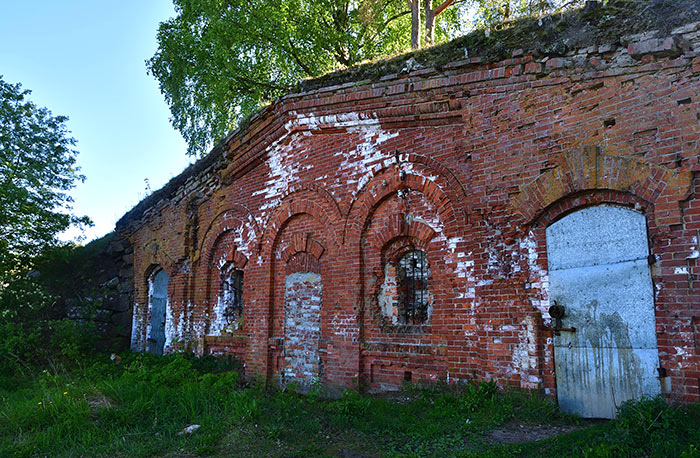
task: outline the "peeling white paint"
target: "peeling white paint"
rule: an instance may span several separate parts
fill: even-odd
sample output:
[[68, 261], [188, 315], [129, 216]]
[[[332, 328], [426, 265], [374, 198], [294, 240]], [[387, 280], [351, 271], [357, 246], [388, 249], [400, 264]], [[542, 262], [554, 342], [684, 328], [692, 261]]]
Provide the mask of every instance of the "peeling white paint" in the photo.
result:
[[[536, 321], [533, 316], [528, 315], [522, 323], [521, 323], [525, 329], [524, 335], [521, 334], [519, 343], [514, 349], [512, 355], [512, 371], [520, 375], [521, 386], [525, 388], [536, 388], [541, 381], [540, 378], [532, 374], [531, 371], [537, 368], [538, 357], [537, 354], [537, 344]], [[501, 329], [505, 330], [503, 326]]]
[[392, 155], [383, 153], [377, 147], [389, 139], [397, 136], [399, 132], [388, 132], [382, 129], [375, 115], [371, 117], [352, 112], [317, 117], [313, 113], [303, 114], [292, 112], [294, 118], [285, 123], [284, 128], [288, 134], [283, 135], [266, 148], [267, 162], [270, 169], [269, 176], [264, 189], [254, 192], [252, 196], [265, 195], [265, 202], [261, 207], [261, 218], [264, 222], [268, 210], [278, 207], [282, 197], [298, 179], [300, 172], [306, 173], [315, 166], [309, 163], [302, 165], [297, 161], [289, 159], [294, 151], [295, 158], [305, 150], [299, 148], [299, 139], [311, 135], [309, 131], [293, 133], [294, 129], [305, 127], [312, 131], [317, 130], [324, 126], [332, 126], [338, 128], [345, 128], [350, 132], [358, 132], [364, 134], [364, 141], [347, 154], [337, 153], [345, 158], [339, 167], [340, 171], [351, 170], [363, 177], [359, 179], [350, 177], [345, 180], [345, 184], [357, 184], [355, 195], [374, 174], [376, 163]]
[[267, 162], [270, 169], [269, 178], [265, 184], [265, 188], [259, 191], [252, 193], [252, 196], [264, 194], [265, 202], [259, 209], [263, 212], [279, 205], [281, 197], [298, 178], [302, 165], [298, 162], [289, 160], [290, 153], [295, 149], [296, 139], [301, 136], [298, 134], [293, 134], [291, 140], [285, 145], [279, 147], [280, 138], [267, 148]]
[[142, 306], [138, 303], [134, 303], [132, 317], [132, 325], [130, 347], [132, 351], [145, 351], [145, 343], [146, 341], [143, 332], [145, 310], [142, 310]]
[[181, 307], [180, 315], [176, 321], [175, 319], [169, 298], [166, 304], [165, 340], [164, 349], [172, 350], [173, 344], [182, 333], [178, 326], [182, 326], [184, 319], [184, 307]]
[[543, 314], [543, 316], [548, 316], [547, 312], [549, 305], [549, 285], [548, 274], [546, 270], [540, 267], [537, 261], [539, 256], [537, 250], [537, 242], [534, 234], [531, 230], [520, 242], [520, 247], [522, 252], [526, 253], [526, 260], [528, 265], [530, 285], [532, 289], [538, 290], [539, 296], [531, 294], [530, 299], [531, 304]]
[[395, 269], [390, 263], [386, 263], [384, 267], [384, 282], [381, 284], [378, 296], [378, 304], [382, 315], [390, 319], [393, 325], [397, 325], [399, 319], [397, 295], [398, 295], [398, 283], [396, 278]]
[[392, 152], [380, 150], [379, 146], [388, 140], [398, 136], [399, 132], [390, 132], [382, 129], [378, 119], [374, 118], [361, 119], [357, 113], [348, 113], [348, 117], [353, 122], [347, 121], [334, 124], [339, 127], [348, 127], [348, 131], [364, 134], [364, 141], [360, 143], [352, 150], [346, 153], [341, 151], [334, 155], [344, 158], [339, 167], [339, 171], [348, 173], [343, 175], [360, 177], [346, 180], [346, 184], [355, 184], [355, 189], [352, 195], [353, 199], [359, 192], [385, 165], [385, 161], [394, 159]]
[[683, 274], [688, 274], [689, 272], [687, 267], [675, 267], [674, 272], [674, 274], [678, 275]]
[[446, 240], [449, 253], [444, 260], [445, 264], [454, 266], [454, 271], [457, 277], [465, 280], [465, 290], [459, 291], [457, 297], [462, 299], [466, 298], [475, 299], [475, 289], [476, 281], [473, 272], [474, 262], [471, 258], [472, 252], [466, 253], [458, 249], [458, 245], [464, 242], [463, 237], [452, 237]]
[[351, 314], [344, 314], [344, 316], [340, 314], [335, 314], [331, 321], [331, 328], [336, 336], [342, 337], [345, 341], [356, 341], [356, 337], [359, 335], [359, 328], [357, 324], [357, 320], [355, 316]]
[[422, 216], [416, 215], [412, 213], [408, 213], [405, 218], [408, 223], [416, 222], [425, 225], [429, 227], [434, 231], [439, 234], [443, 232], [443, 226], [438, 216], [436, 215], [427, 216]]
[[685, 259], [696, 259], [700, 258], [700, 252], [698, 249], [698, 239], [695, 235], [692, 239], [693, 246], [691, 246], [691, 252], [689, 256]]

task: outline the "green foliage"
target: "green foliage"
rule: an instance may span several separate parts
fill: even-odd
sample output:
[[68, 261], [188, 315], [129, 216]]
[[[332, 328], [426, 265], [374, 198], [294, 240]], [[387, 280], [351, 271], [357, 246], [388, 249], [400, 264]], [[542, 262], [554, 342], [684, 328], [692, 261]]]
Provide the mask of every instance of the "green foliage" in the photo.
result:
[[73, 262], [85, 252], [86, 248], [70, 245], [52, 247], [48, 245], [30, 264], [35, 270], [20, 269], [4, 275], [0, 293], [0, 371], [8, 374], [27, 373], [33, 367], [58, 363], [76, 364], [87, 354], [94, 350], [97, 335], [94, 320], [95, 311], [99, 304], [85, 297], [76, 305], [79, 314], [73, 311], [73, 318], [66, 319], [67, 310], [60, 305], [60, 297], [82, 297], [80, 293], [88, 289], [83, 283], [86, 277], [82, 273], [70, 268]]
[[[148, 456], [168, 450], [187, 449], [200, 455], [215, 451], [221, 439], [233, 425], [250, 421], [258, 415], [256, 395], [247, 390], [237, 390], [237, 373], [227, 372], [202, 374], [195, 369], [186, 367], [199, 365], [193, 359], [182, 356], [161, 358], [126, 353], [120, 366], [110, 363], [107, 354], [90, 360], [91, 364], [70, 373], [42, 371], [23, 387], [14, 386], [9, 390], [0, 385], [0, 456], [66, 455], [71, 456]], [[178, 371], [179, 383], [153, 383], [169, 369]], [[191, 434], [177, 434], [190, 424], [201, 424], [201, 429]]]
[[535, 16], [542, 15], [565, 9], [569, 9], [579, 7], [585, 4], [585, 0], [479, 0], [477, 10], [475, 16], [475, 24], [480, 27], [497, 27], [504, 22], [526, 16]]
[[47, 310], [55, 298], [41, 287], [35, 279], [29, 276], [17, 277], [0, 288], [0, 373], [7, 374], [26, 371], [37, 357], [37, 352], [44, 347], [44, 336], [48, 325]]
[[[76, 359], [92, 345], [88, 337], [92, 329], [87, 321], [69, 322], [57, 320], [53, 309], [57, 299], [56, 292], [40, 281], [38, 271], [34, 270], [43, 261], [56, 259], [60, 250], [73, 250], [73, 247], [62, 247], [55, 236], [73, 224], [91, 224], [87, 217], [77, 217], [71, 213], [72, 199], [68, 193], [78, 181], [84, 180], [75, 164], [78, 152], [72, 149], [76, 141], [70, 137], [65, 124], [67, 117], [53, 116], [48, 109], [38, 107], [26, 98], [30, 92], [22, 89], [21, 84], [8, 84], [0, 76], [0, 371], [9, 374], [28, 371], [31, 366], [44, 363], [52, 356]], [[51, 345], [55, 346], [55, 353], [50, 350]]]
[[50, 350], [60, 356], [70, 360], [77, 361], [85, 355], [90, 353], [94, 347], [97, 335], [95, 325], [92, 320], [84, 320], [63, 319], [59, 320], [52, 320], [47, 323], [50, 337], [48, 341]]
[[[40, 370], [22, 384], [0, 379], [0, 456], [150, 456], [155, 455], [284, 456], [510, 457], [514, 456], [661, 457], [698, 457], [700, 410], [697, 406], [683, 407], [669, 406], [661, 398], [623, 405], [618, 421], [589, 423], [559, 413], [552, 402], [535, 393], [498, 390], [495, 384], [486, 382], [434, 387], [412, 387], [389, 396], [371, 397], [348, 390], [338, 399], [301, 395], [293, 392], [252, 389], [241, 384], [231, 362], [182, 354], [166, 356], [126, 353], [117, 366], [105, 355], [89, 357], [84, 365], [71, 371]], [[542, 425], [579, 425], [576, 431], [537, 442], [517, 444], [495, 444], [484, 438], [487, 431], [530, 422]], [[187, 425], [201, 425], [195, 432], [180, 434]]]
[[[273, 2], [264, 0], [175, 0], [176, 16], [160, 24], [157, 37], [159, 46], [154, 56], [146, 62], [149, 71], [158, 81], [172, 114], [171, 122], [188, 143], [188, 155], [200, 155], [263, 105], [288, 92], [302, 79], [315, 77], [367, 61], [398, 54], [410, 50], [411, 10], [406, 0], [282, 0]], [[435, 19], [435, 44], [458, 36], [474, 26], [492, 27], [514, 18], [543, 14], [583, 5], [584, 0], [456, 0]], [[421, 25], [425, 20], [424, 2], [420, 2]], [[440, 6], [443, 1], [433, 0], [433, 8]]]
[[[355, 2], [344, 0], [284, 0], [272, 2], [265, 0], [174, 0], [177, 16], [161, 24], [158, 31], [159, 50], [147, 63], [149, 72], [155, 76], [171, 109], [173, 126], [182, 133], [189, 146], [188, 153], [194, 155], [205, 152], [213, 142], [227, 134], [243, 118], [274, 98], [284, 94], [302, 78], [317, 76], [336, 69], [351, 66], [365, 60], [402, 52], [410, 47], [410, 13], [405, 0], [363, 0]], [[435, 41], [443, 41], [458, 32], [460, 21], [455, 12], [438, 16]]]
[[65, 123], [67, 118], [63, 116], [53, 116], [48, 109], [38, 107], [25, 98], [31, 91], [23, 90], [20, 84], [8, 84], [0, 76], [0, 274], [4, 276], [24, 265], [44, 247], [56, 243], [56, 235], [73, 224], [90, 224], [88, 217], [76, 217], [70, 213], [72, 199], [67, 192], [79, 181], [83, 181], [84, 177], [75, 165], [77, 152], [72, 149], [76, 141], [69, 136]]

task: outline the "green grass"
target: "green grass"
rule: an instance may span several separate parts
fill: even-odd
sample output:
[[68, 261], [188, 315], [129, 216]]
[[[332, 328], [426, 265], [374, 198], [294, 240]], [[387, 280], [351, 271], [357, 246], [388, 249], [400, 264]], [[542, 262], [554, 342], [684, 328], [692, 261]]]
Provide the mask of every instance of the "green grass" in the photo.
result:
[[[659, 399], [624, 406], [618, 421], [591, 423], [561, 414], [552, 402], [532, 393], [499, 391], [492, 383], [426, 388], [409, 387], [394, 398], [365, 396], [349, 390], [339, 399], [326, 399], [319, 390], [306, 395], [242, 386], [231, 366], [217, 360], [128, 354], [117, 367], [104, 355], [71, 371], [43, 371], [21, 380], [0, 376], [0, 456], [299, 456], [458, 456], [462, 457], [563, 456], [617, 457], [621, 456], [700, 457], [700, 410], [695, 406], [684, 408], [671, 407]], [[574, 425], [578, 430], [537, 442], [514, 444], [495, 444], [488, 440], [487, 431], [513, 424]], [[191, 434], [178, 434], [191, 423], [201, 427]]]

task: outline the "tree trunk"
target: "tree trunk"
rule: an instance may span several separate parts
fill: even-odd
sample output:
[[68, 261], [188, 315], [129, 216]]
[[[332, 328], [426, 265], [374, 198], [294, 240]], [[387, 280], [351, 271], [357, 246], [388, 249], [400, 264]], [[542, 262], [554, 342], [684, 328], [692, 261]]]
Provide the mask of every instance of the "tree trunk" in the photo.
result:
[[434, 12], [432, 6], [432, 0], [425, 0], [425, 17], [426, 39], [426, 43], [429, 47], [434, 44], [434, 31], [435, 17]]
[[420, 21], [420, 0], [411, 0], [412, 20], [411, 46], [414, 50], [420, 48], [420, 30], [421, 26]]

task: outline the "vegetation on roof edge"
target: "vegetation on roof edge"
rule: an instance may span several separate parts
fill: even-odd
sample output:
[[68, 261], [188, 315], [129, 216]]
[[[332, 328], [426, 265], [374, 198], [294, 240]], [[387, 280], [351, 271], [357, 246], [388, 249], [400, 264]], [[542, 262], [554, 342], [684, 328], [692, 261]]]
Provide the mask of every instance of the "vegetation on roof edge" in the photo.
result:
[[[668, 34], [672, 29], [691, 22], [688, 18], [700, 18], [700, 0], [610, 0], [604, 5], [592, 6], [546, 16], [521, 18], [490, 29], [480, 29], [443, 44], [352, 67], [302, 81], [288, 93], [292, 94], [308, 92], [335, 85], [363, 81], [377, 81], [385, 75], [406, 73], [419, 67], [434, 68], [439, 72], [446, 64], [478, 56], [486, 63], [502, 60], [510, 57], [513, 51], [520, 49], [546, 56], [560, 56], [579, 49], [602, 44], [619, 44], [624, 36], [658, 30], [661, 35]], [[244, 119], [234, 131], [218, 142], [212, 150], [162, 187], [145, 198], [116, 223], [117, 228], [125, 228], [129, 222], [139, 219], [152, 206], [161, 200], [170, 198], [190, 177], [203, 171], [223, 156], [225, 145], [235, 133], [240, 134], [246, 131], [254, 119], [270, 106], [266, 106]], [[412, 59], [417, 63], [408, 70], [406, 63]]]
[[594, 45], [619, 43], [623, 36], [657, 30], [662, 34], [670, 32], [673, 28], [692, 22], [687, 18], [700, 17], [700, 0], [610, 0], [607, 4], [587, 7], [541, 17], [528, 17], [501, 24], [493, 29], [480, 29], [440, 45], [415, 51], [333, 72], [316, 78], [301, 81], [293, 92], [304, 92], [344, 83], [368, 80], [375, 81], [386, 75], [405, 73], [406, 64], [412, 57], [420, 67], [432, 67], [439, 71], [447, 64], [470, 57], [480, 57], [485, 62], [492, 62], [511, 57], [513, 51], [520, 49], [546, 56], [560, 56], [572, 51]]

